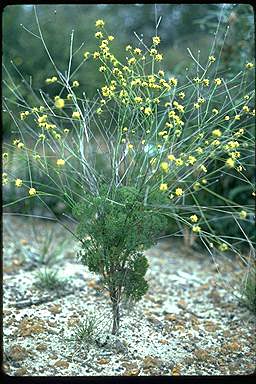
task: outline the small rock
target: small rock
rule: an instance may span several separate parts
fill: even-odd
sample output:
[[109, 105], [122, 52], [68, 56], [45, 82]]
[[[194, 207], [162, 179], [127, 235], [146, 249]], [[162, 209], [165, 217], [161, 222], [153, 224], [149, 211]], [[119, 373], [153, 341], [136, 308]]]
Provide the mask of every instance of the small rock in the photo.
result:
[[177, 318], [175, 314], [166, 314], [164, 318], [165, 320], [170, 321], [176, 321]]
[[54, 366], [66, 369], [69, 367], [69, 363], [67, 361], [63, 360], [57, 360], [59, 361], [55, 362]]
[[143, 359], [143, 368], [146, 369], [152, 368], [159, 367], [162, 365], [162, 361], [159, 359], [155, 357], [147, 356]]
[[127, 371], [130, 371], [138, 369], [138, 367], [137, 363], [131, 362], [126, 362], [126, 361], [122, 363], [122, 367], [126, 368]]
[[195, 351], [194, 354], [199, 361], [205, 361], [209, 360], [211, 356], [210, 356], [209, 352], [206, 352], [208, 351], [201, 349], [199, 349]]
[[187, 303], [183, 300], [181, 300], [177, 302], [177, 306], [182, 309], [186, 309], [187, 305]]
[[27, 245], [28, 243], [29, 242], [25, 239], [21, 239], [20, 242], [22, 245]]
[[70, 317], [68, 320], [68, 326], [71, 327], [72, 327], [78, 324], [80, 321], [78, 317], [74, 316], [75, 317]]
[[41, 343], [36, 346], [36, 350], [41, 351], [45, 351], [47, 349], [47, 345], [43, 343]]
[[174, 366], [171, 372], [172, 377], [173, 376], [177, 376], [181, 375], [181, 371], [180, 366], [176, 365], [177, 366]]
[[53, 360], [57, 359], [59, 357], [55, 354], [51, 355], [49, 355], [49, 358]]
[[111, 361], [110, 360], [105, 358], [102, 358], [98, 360], [97, 363], [102, 365], [107, 364]]
[[120, 340], [116, 339], [114, 343], [114, 348], [117, 353], [127, 353], [128, 350], [126, 345], [122, 342]]
[[22, 376], [27, 374], [28, 373], [26, 368], [24, 367], [20, 367], [20, 368], [16, 370], [15, 375], [16, 376]]
[[27, 356], [28, 358], [28, 352], [25, 348], [18, 345], [13, 345], [10, 350], [9, 355], [12, 360], [19, 361], [24, 360]]
[[54, 305], [48, 309], [52, 314], [58, 314], [62, 312], [62, 310], [61, 305]]
[[168, 340], [164, 339], [159, 340], [160, 343], [166, 345], [164, 344], [169, 344]]
[[123, 374], [123, 376], [138, 376], [140, 372], [140, 369], [133, 369], [131, 370], [126, 370]]
[[33, 334], [37, 334], [41, 333], [45, 331], [45, 324], [43, 320], [38, 319], [26, 318], [27, 319], [23, 319], [19, 325], [19, 335], [24, 337], [26, 336], [30, 336]]
[[162, 326], [162, 322], [155, 317], [153, 316], [148, 316], [147, 319], [148, 321], [158, 326]]

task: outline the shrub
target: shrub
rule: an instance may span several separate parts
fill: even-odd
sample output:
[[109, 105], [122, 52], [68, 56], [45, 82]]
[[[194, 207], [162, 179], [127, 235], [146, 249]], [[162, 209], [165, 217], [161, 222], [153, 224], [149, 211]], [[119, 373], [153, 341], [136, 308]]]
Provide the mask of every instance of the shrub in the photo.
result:
[[[96, 51], [83, 53], [81, 65], [92, 59], [104, 78], [104, 83], [93, 99], [87, 99], [85, 92], [79, 93], [80, 84], [72, 72], [72, 58], [80, 50], [73, 52], [73, 38], [71, 42], [68, 70], [63, 74], [56, 66], [44, 40], [37, 14], [35, 12], [39, 36], [55, 70], [46, 80], [47, 85], [57, 84], [60, 90], [53, 100], [41, 91], [35, 100], [37, 104], [29, 107], [24, 100], [19, 116], [12, 112], [6, 99], [5, 107], [15, 123], [17, 128], [11, 147], [22, 153], [28, 164], [29, 180], [23, 180], [14, 172], [4, 174], [4, 184], [13, 183], [27, 193], [22, 199], [36, 199], [47, 206], [46, 198], [53, 195], [69, 206], [78, 222], [77, 230], [74, 234], [81, 243], [80, 259], [92, 271], [101, 275], [103, 283], [109, 293], [113, 312], [112, 332], [117, 333], [119, 326], [119, 307], [123, 298], [140, 299], [147, 290], [147, 284], [144, 278], [148, 264], [142, 251], [153, 245], [166, 224], [167, 216], [181, 229], [187, 227], [206, 247], [210, 252], [224, 252], [229, 249], [238, 254], [238, 246], [251, 241], [244, 231], [241, 222], [251, 220], [253, 213], [252, 205], [253, 185], [246, 175], [252, 163], [253, 132], [252, 127], [255, 111], [251, 106], [254, 96], [250, 81], [254, 64], [247, 59], [239, 73], [226, 80], [224, 75], [218, 72], [219, 58], [215, 50], [216, 36], [205, 63], [188, 50], [194, 65], [192, 70], [175, 78], [170, 71], [164, 72], [162, 64], [163, 56], [159, 48], [161, 40], [157, 32], [148, 45], [138, 36], [138, 47], [126, 46], [127, 60], [123, 63], [112, 52], [113, 36], [106, 31], [104, 20], [96, 20], [95, 38], [99, 43]], [[237, 179], [247, 188], [248, 204], [244, 205], [233, 201], [230, 197], [214, 192], [214, 186], [227, 177]], [[219, 233], [215, 222], [226, 220], [239, 228], [239, 235], [231, 236]], [[49, 179], [49, 184], [45, 185], [32, 178], [31, 164]], [[215, 197], [218, 203], [207, 206], [200, 196], [201, 191]], [[5, 157], [8, 166], [8, 153]]]

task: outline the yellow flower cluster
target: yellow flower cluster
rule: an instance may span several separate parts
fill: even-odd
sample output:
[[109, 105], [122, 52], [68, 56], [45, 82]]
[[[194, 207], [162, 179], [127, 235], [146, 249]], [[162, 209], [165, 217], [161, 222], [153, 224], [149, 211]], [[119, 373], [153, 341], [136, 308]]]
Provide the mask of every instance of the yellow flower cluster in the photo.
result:
[[15, 186], [17, 187], [21, 187], [23, 183], [22, 179], [17, 178], [15, 181]]
[[47, 84], [51, 84], [57, 82], [57, 80], [58, 80], [56, 76], [51, 77], [53, 78], [48, 78], [45, 80]]
[[61, 159], [58, 159], [56, 162], [57, 166], [64, 166], [65, 164], [65, 160]]
[[97, 21], [96, 19], [95, 26], [98, 28], [103, 28], [105, 24], [105, 23], [102, 19], [98, 19]]
[[60, 109], [64, 108], [65, 104], [65, 103], [64, 99], [60, 98], [59, 96], [55, 96], [54, 101], [55, 99], [55, 103], [54, 103], [56, 107], [56, 108]]

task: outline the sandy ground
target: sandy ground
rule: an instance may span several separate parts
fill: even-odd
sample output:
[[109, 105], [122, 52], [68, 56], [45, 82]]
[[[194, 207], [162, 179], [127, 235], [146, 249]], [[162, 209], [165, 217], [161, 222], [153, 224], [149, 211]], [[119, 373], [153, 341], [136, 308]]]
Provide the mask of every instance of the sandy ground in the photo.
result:
[[[3, 307], [4, 370], [8, 375], [23, 376], [110, 376], [219, 375], [250, 375], [255, 369], [255, 316], [245, 307], [241, 305], [234, 295], [238, 293], [239, 283], [243, 272], [239, 263], [229, 259], [221, 260], [218, 269], [209, 256], [188, 248], [180, 241], [171, 239], [159, 242], [157, 246], [146, 252], [150, 265], [149, 271], [146, 276], [150, 287], [143, 299], [135, 305], [127, 303], [122, 312], [121, 328], [117, 337], [109, 334], [110, 314], [108, 297], [101, 289], [98, 277], [88, 272], [86, 268], [78, 263], [75, 256], [75, 244], [73, 240], [62, 227], [43, 221], [34, 221], [33, 226], [28, 218], [5, 216], [3, 226], [4, 258], [3, 293]], [[43, 271], [46, 262], [51, 268], [51, 261], [62, 281], [60, 286], [51, 290], [38, 287], [38, 270]], [[75, 339], [78, 327], [89, 319], [93, 319], [94, 323], [92, 338], [88, 343]], [[52, 242], [47, 252], [43, 252], [46, 241], [52, 234]]]

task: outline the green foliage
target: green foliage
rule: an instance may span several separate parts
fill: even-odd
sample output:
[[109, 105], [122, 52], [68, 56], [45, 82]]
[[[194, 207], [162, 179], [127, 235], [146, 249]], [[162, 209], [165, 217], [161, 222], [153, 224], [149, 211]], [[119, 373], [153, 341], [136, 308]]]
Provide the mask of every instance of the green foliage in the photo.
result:
[[104, 278], [103, 282], [111, 292], [117, 288], [121, 289], [124, 295], [137, 301], [144, 295], [147, 290], [147, 283], [144, 278], [148, 266], [147, 259], [140, 251], [151, 247], [156, 241], [157, 237], [165, 228], [167, 221], [158, 210], [149, 208], [149, 204], [167, 202], [167, 198], [159, 193], [148, 197], [148, 205], [144, 205], [145, 193], [133, 187], [120, 186], [112, 191], [104, 184], [100, 189], [99, 196], [86, 195], [83, 202], [78, 203], [73, 210], [74, 215], [78, 218], [79, 222], [77, 229], [77, 234], [82, 242], [82, 252], [80, 252], [81, 259], [84, 264], [88, 266], [89, 270], [101, 274]]
[[39, 270], [37, 274], [37, 281], [35, 284], [37, 287], [41, 289], [52, 290], [63, 287], [64, 283], [65, 285], [65, 280], [61, 279], [58, 275], [57, 271], [45, 268], [43, 271]]
[[79, 344], [79, 345], [83, 343], [86, 344], [92, 343], [94, 339], [96, 327], [96, 320], [94, 316], [90, 315], [86, 316], [86, 317], [84, 322], [80, 322], [75, 328], [74, 332], [74, 336], [70, 339], [73, 341]]
[[256, 314], [256, 269], [255, 267], [251, 269], [246, 279], [243, 295], [244, 296], [243, 301], [246, 306], [254, 313]]

